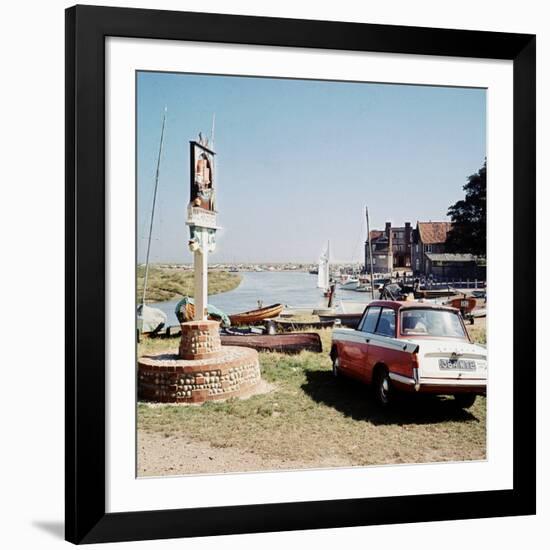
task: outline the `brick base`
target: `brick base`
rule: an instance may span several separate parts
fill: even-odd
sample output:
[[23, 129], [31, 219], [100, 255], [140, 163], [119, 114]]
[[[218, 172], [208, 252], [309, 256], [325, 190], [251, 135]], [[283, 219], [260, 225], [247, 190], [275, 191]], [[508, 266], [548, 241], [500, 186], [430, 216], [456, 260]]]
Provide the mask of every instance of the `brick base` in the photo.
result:
[[179, 357], [183, 359], [204, 359], [218, 357], [222, 355], [219, 331], [219, 323], [215, 321], [204, 320], [202, 321], [194, 321], [186, 322], [181, 324], [181, 337], [179, 349]]
[[261, 380], [258, 355], [255, 350], [241, 347], [225, 346], [218, 351], [215, 357], [196, 359], [184, 359], [175, 354], [142, 357], [138, 361], [138, 399], [160, 402], [185, 403], [200, 403], [210, 400], [225, 399], [242, 395], [254, 389]]

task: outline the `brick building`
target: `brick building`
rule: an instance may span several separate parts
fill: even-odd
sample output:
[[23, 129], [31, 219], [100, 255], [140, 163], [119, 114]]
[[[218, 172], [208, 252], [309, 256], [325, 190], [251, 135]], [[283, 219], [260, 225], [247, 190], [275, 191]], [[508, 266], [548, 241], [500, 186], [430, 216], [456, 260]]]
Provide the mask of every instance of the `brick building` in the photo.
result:
[[[369, 237], [372, 243], [373, 265], [373, 271], [376, 273], [388, 273], [394, 270], [402, 269], [404, 270], [411, 267], [411, 261], [412, 229], [410, 222], [406, 222], [404, 227], [392, 227], [391, 222], [386, 222], [384, 230], [371, 230]], [[365, 267], [366, 271], [370, 271], [369, 240], [365, 241]]]
[[425, 275], [427, 270], [427, 254], [441, 254], [445, 253], [445, 244], [447, 235], [451, 228], [451, 222], [417, 222], [416, 228], [412, 231], [412, 249], [411, 251], [412, 269], [415, 275]]

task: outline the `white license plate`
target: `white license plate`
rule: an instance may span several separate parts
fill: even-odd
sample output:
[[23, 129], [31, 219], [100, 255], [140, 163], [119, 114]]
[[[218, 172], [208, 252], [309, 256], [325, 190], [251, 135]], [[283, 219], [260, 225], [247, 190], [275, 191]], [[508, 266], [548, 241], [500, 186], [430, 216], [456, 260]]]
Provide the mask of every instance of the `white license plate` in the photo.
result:
[[474, 360], [456, 359], [439, 359], [439, 366], [440, 370], [453, 370], [472, 371], [476, 371], [476, 364]]

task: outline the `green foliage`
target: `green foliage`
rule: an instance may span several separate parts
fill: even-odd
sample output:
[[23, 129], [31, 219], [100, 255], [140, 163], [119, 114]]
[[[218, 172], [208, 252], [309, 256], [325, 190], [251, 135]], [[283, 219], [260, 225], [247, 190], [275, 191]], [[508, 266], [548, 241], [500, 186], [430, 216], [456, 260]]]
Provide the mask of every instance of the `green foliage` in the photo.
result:
[[449, 208], [448, 214], [451, 218], [453, 225], [446, 242], [446, 251], [453, 253], [469, 253], [480, 256], [486, 256], [486, 160], [483, 166], [476, 174], [469, 176], [468, 181], [463, 188], [466, 193], [464, 199], [457, 202]]

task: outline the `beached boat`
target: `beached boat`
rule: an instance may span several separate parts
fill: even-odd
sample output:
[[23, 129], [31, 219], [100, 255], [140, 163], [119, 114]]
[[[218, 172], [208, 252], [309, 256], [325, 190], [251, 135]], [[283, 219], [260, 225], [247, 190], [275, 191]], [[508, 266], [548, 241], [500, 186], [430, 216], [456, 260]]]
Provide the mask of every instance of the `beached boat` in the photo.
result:
[[222, 333], [220, 336], [222, 345], [227, 346], [235, 346], [252, 348], [258, 351], [264, 351], [277, 352], [289, 354], [296, 354], [304, 350], [320, 353], [322, 352], [322, 344], [319, 334], [315, 333], [298, 333], [267, 335], [249, 334], [234, 334]]
[[282, 312], [284, 306], [281, 304], [274, 304], [272, 305], [249, 311], [228, 316], [231, 322], [231, 325], [238, 326], [254, 324], [276, 317]]
[[[195, 309], [194, 300], [191, 298], [186, 296], [177, 303], [175, 307], [175, 315], [180, 323], [195, 320]], [[223, 326], [229, 326], [231, 323], [229, 317], [224, 312], [212, 305], [208, 303], [207, 308], [208, 319], [218, 321]]]
[[309, 329], [309, 330], [314, 329], [332, 328], [335, 324], [335, 320], [304, 321], [296, 321], [284, 319], [273, 319], [273, 323], [278, 331], [299, 331]]
[[332, 312], [334, 313], [323, 314], [319, 314], [321, 321], [330, 321], [335, 322], [339, 320], [342, 326], [353, 328], [357, 327], [362, 317], [363, 312], [359, 313], [342, 313]]

